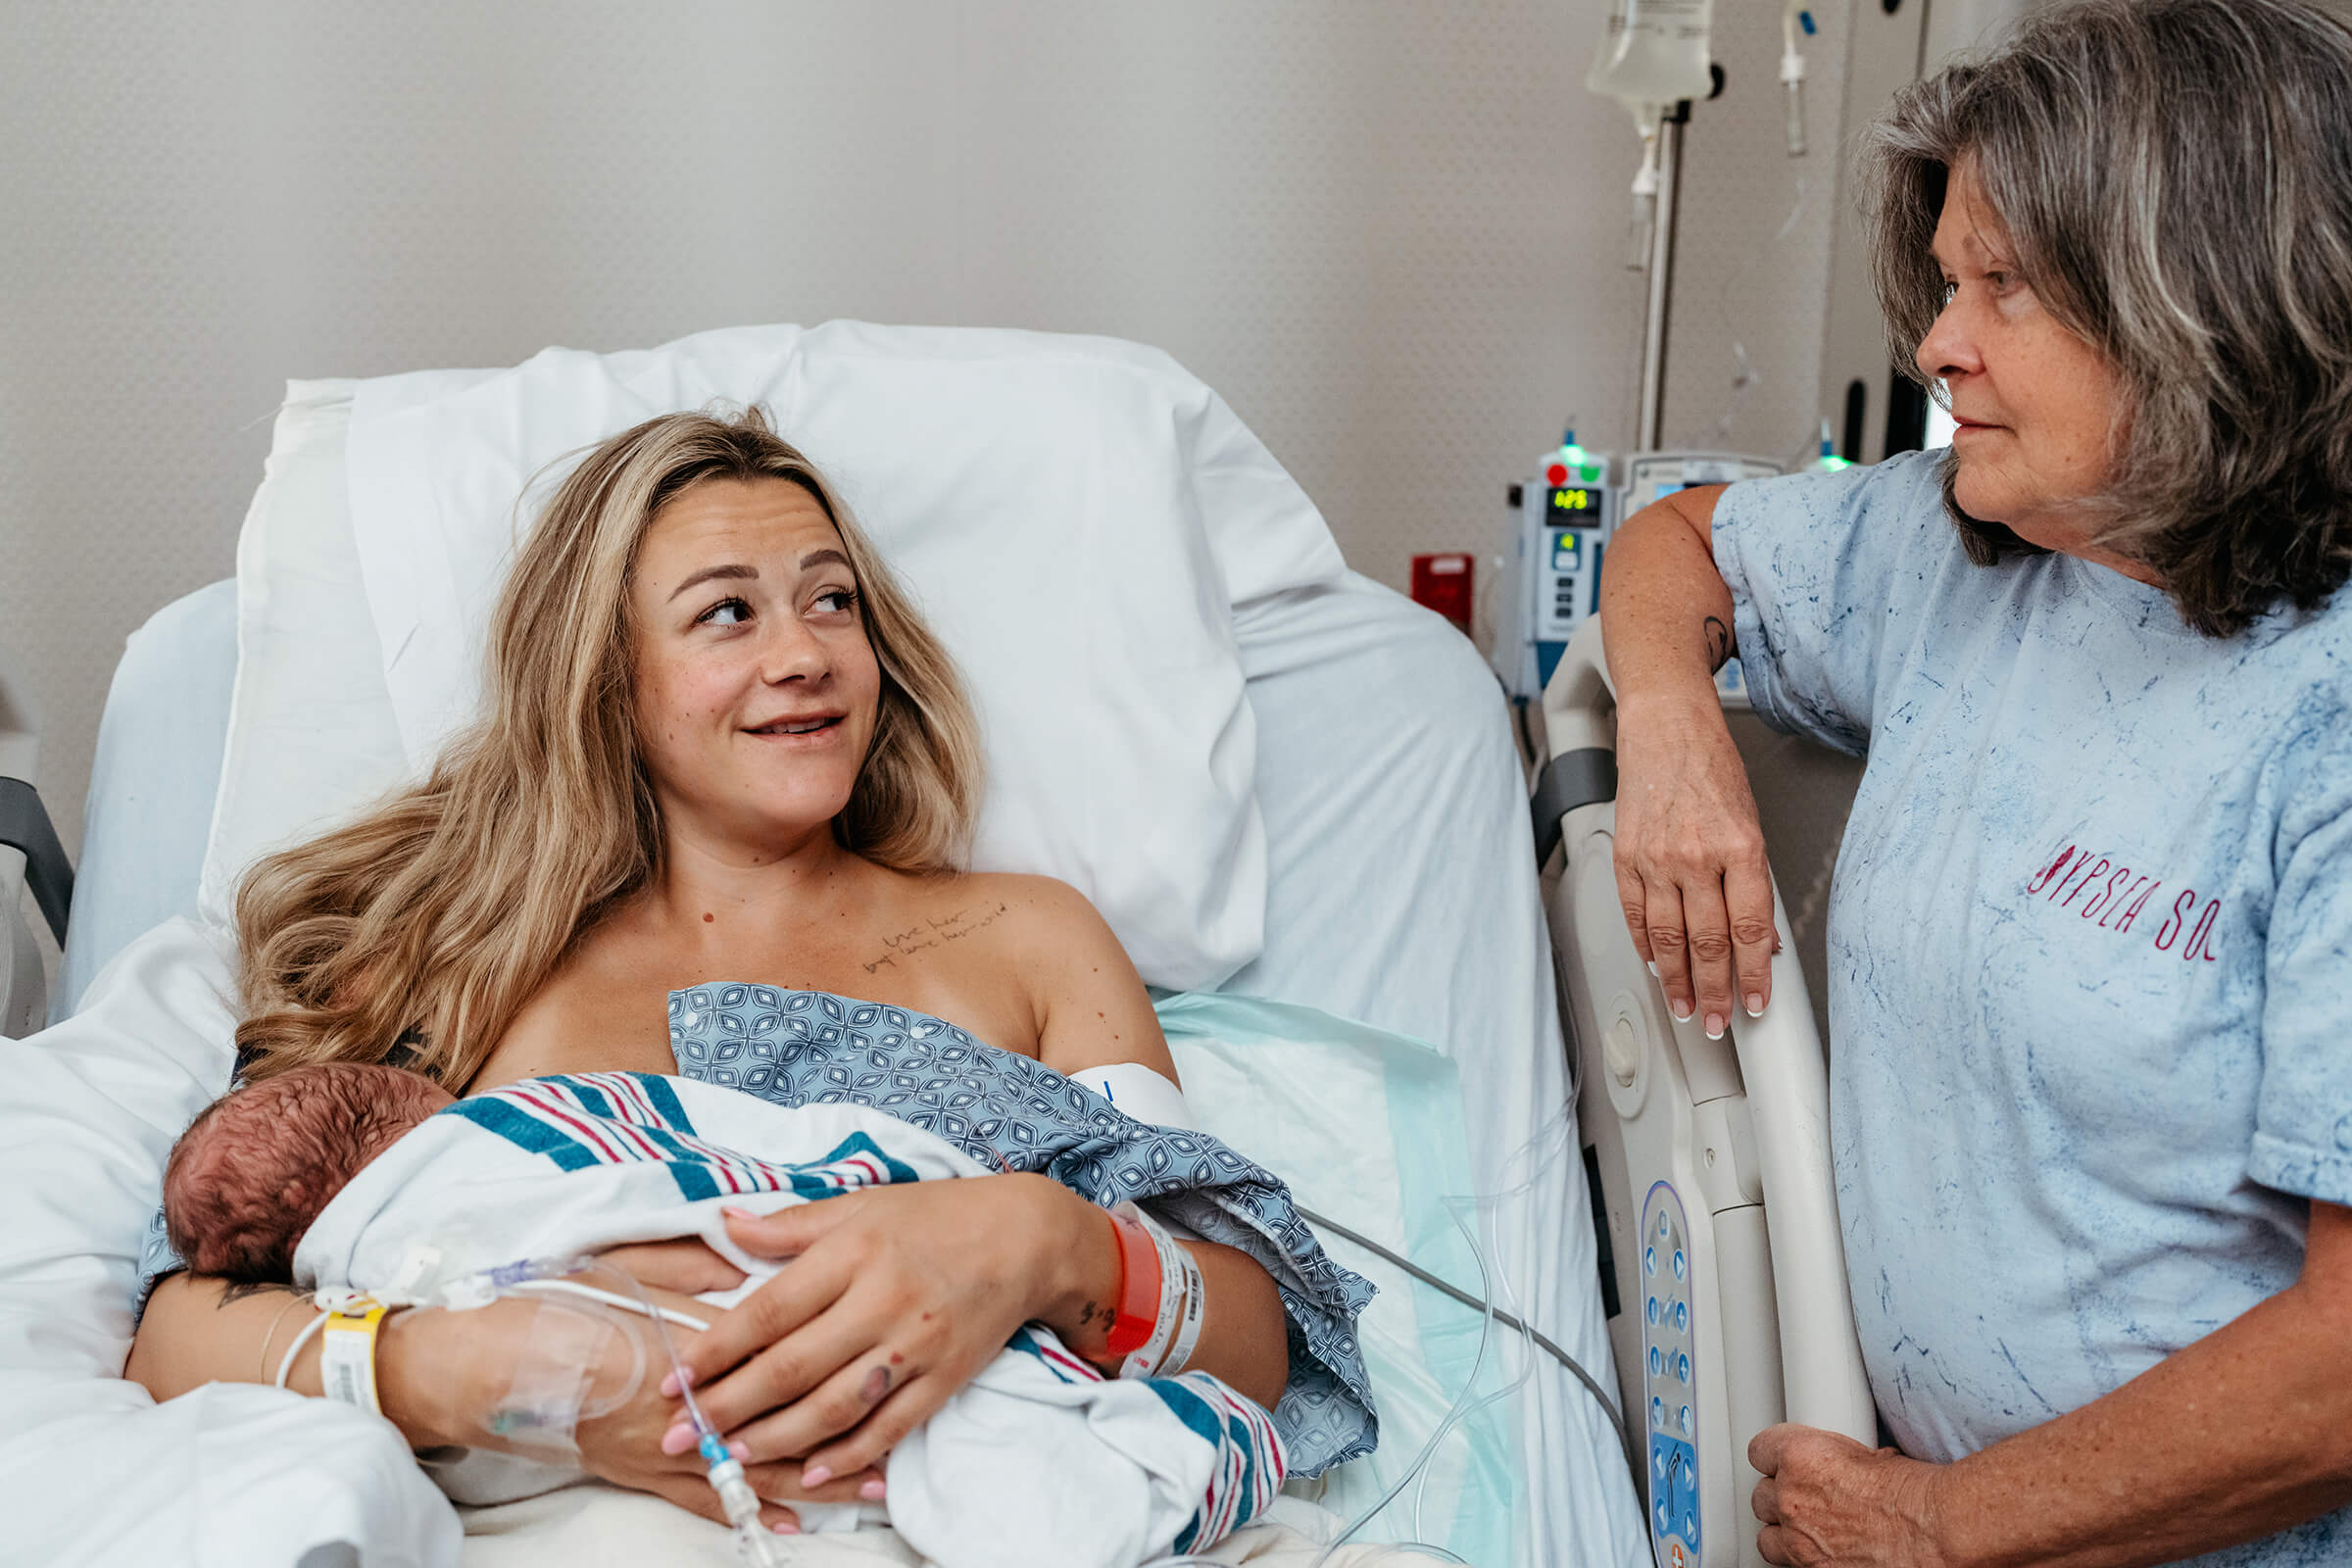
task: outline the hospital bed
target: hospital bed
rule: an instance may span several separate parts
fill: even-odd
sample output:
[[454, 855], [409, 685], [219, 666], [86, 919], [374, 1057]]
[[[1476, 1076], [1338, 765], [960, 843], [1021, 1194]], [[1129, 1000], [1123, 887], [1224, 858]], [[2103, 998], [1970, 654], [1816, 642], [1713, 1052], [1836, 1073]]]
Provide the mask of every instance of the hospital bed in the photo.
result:
[[[1579, 644], [1546, 701], [1553, 765], [1534, 815], [1501, 703], [1475, 650], [1446, 623], [1341, 565], [1289, 484], [1213, 399], [1179, 409], [1178, 446], [1203, 477], [1188, 505], [1206, 505], [1208, 557], [1161, 564], [1222, 592], [1208, 639], [1227, 647], [1254, 732], [1249, 795], [1262, 837], [1263, 924], [1245, 960], [1213, 978], [1218, 991], [1326, 1011], [1385, 1031], [1370, 1101], [1348, 1102], [1338, 1078], [1284, 1101], [1241, 1056], [1194, 1055], [1170, 1028], [1188, 1083], [1242, 1062], [1244, 1094], [1305, 1119], [1292, 1138], [1243, 1146], [1291, 1178], [1303, 1200], [1373, 1230], [1338, 1188], [1391, 1189], [1402, 1231], [1445, 1229], [1435, 1198], [1466, 1198], [1474, 1247], [1406, 1249], [1474, 1298], [1482, 1291], [1549, 1348], [1503, 1332], [1482, 1392], [1507, 1392], [1478, 1418], [1500, 1437], [1440, 1445], [1431, 1483], [1376, 1520], [1364, 1539], [1427, 1539], [1484, 1565], [1753, 1561], [1745, 1436], [1784, 1413], [1868, 1438], [1832, 1212], [1825, 1232], [1819, 1050], [1789, 959], [1767, 1025], [1740, 1030], [1735, 1055], [1670, 1026], [1609, 903], [1604, 920], [1576, 892], [1605, 860], [1611, 739], [1597, 646]], [[131, 637], [108, 698], [53, 1017], [62, 1027], [0, 1057], [28, 1069], [34, 1102], [117, 1120], [75, 1147], [21, 1104], [0, 1111], [0, 1514], [24, 1521], [26, 1561], [130, 1560], [141, 1543], [208, 1536], [221, 1561], [269, 1561], [288, 1542], [368, 1539], [408, 1474], [357, 1416], [254, 1389], [216, 1389], [152, 1408], [142, 1393], [63, 1363], [118, 1355], [127, 1310], [61, 1349], [40, 1317], [57, 1279], [110, 1300], [124, 1226], [152, 1198], [133, 1173], [176, 1133], [187, 1089], [129, 1084], [141, 1055], [94, 1022], [142, 1003], [220, 1027], [224, 839], [248, 853], [297, 830], [321, 800], [348, 807], [430, 745], [432, 712], [388, 700], [434, 641], [426, 612], [388, 626], [399, 602], [361, 592], [370, 546], [348, 514], [344, 444], [374, 394], [385, 426], [499, 390], [498, 371], [295, 384], [235, 581], [187, 596]], [[1345, 1516], [1415, 1451], [1495, 1331], [1480, 1313], [1337, 1236], [1333, 1255], [1380, 1283], [1366, 1343], [1426, 1348], [1426, 1388], [1384, 1395], [1384, 1449], [1322, 1499]], [[1679, 1195], [1693, 1420], [1651, 1416], [1635, 1228], [1651, 1222], [1657, 1182]], [[84, 1201], [72, 1222], [93, 1228], [88, 1264], [41, 1255], [24, 1195], [80, 1157], [103, 1200]], [[1461, 1166], [1316, 1165], [1363, 1143], [1360, 1129], [1324, 1125], [1343, 1114], [1386, 1118], [1398, 1146], [1445, 1143], [1425, 1119], [1444, 1095], [1455, 1103]], [[1565, 840], [1548, 948], [1532, 835]], [[325, 1473], [284, 1476], [249, 1456], [273, 1443], [336, 1457]], [[105, 1479], [123, 1463], [179, 1490], [125, 1509]], [[924, 353], [1030, 352], [1004, 334], [932, 334]], [[1635, 1103], [1622, 1120], [1605, 1087], [1637, 1021]], [[692, 376], [662, 361], [660, 407], [692, 406]], [[1111, 353], [1096, 340], [1043, 339], [1045, 359]], [[397, 475], [350, 481], [365, 508], [397, 491]], [[428, 578], [430, 549], [375, 564]], [[955, 606], [929, 603], [954, 648]], [[604, 393], [602, 428], [629, 422]]]
[[[1828, 881], [1860, 763], [1767, 731], [1742, 702], [1727, 702], [1727, 718], [1752, 780], [1775, 867], [1775, 923], [1783, 942], [1772, 962], [1772, 999], [1761, 1017], [1735, 1016], [1725, 1040], [1709, 1041], [1695, 1020], [1676, 1023], [1624, 922], [1612, 858], [1616, 788], [1614, 706], [1597, 616], [1575, 635], [1544, 693], [1546, 756], [1535, 788], [1537, 858], [1563, 857], [1546, 904], [1562, 963], [1579, 1070], [1578, 1117], [1601, 1223], [1601, 1287], [1624, 1407], [1629, 1455], [1645, 1484], [1645, 1529], [1662, 1567], [1757, 1561], [1747, 1444], [1758, 1431], [1785, 1420], [1878, 1444], [1878, 1423], [1855, 1334], [1829, 1161], [1826, 1024], [1812, 1000], [1821, 990]], [[1793, 885], [1806, 919], [1792, 924], [1783, 893]]]
[[[330, 485], [301, 443], [355, 431], [353, 406], [405, 415], [483, 384], [485, 371], [295, 387], [239, 552], [239, 575], [168, 607], [130, 639], [103, 714], [74, 903], [48, 1034], [0, 1047], [16, 1098], [0, 1110], [0, 1561], [153, 1560], [159, 1542], [187, 1544], [200, 1561], [294, 1561], [297, 1543], [400, 1538], [386, 1495], [416, 1509], [406, 1461], [355, 1413], [252, 1388], [217, 1387], [159, 1407], [112, 1377], [129, 1318], [122, 1293], [157, 1160], [199, 1085], [176, 1057], [168, 1083], [148, 1082], [150, 1048], [107, 1019], [222, 1033], [229, 1018], [218, 852], [223, 833], [245, 832], [247, 848], [299, 829], [270, 792], [298, 786], [356, 801], [403, 770], [409, 718], [384, 703], [385, 672], [409, 674], [431, 628], [397, 626], [349, 580], [364, 565], [344, 507], [340, 447]], [[1524, 772], [1490, 672], [1452, 627], [1342, 566], [1311, 509], [1231, 416], [1204, 394], [1179, 408], [1176, 438], [1216, 549], [1159, 565], [1216, 590], [1208, 639], [1227, 650], [1255, 734], [1244, 846], [1262, 831], [1263, 932], [1215, 987], [1358, 1020], [1420, 1053], [1389, 1063], [1389, 1084], [1438, 1084], [1457, 1097], [1465, 1168], [1420, 1177], [1478, 1200], [1467, 1209], [1483, 1259], [1441, 1249], [1452, 1283], [1479, 1289], [1615, 1392], [1585, 1174], [1568, 1116], [1568, 1064], [1530, 842]], [[1488, 1357], [1487, 1387], [1516, 1390], [1479, 1417], [1503, 1435], [1500, 1454], [1480, 1474], [1442, 1444], [1426, 1497], [1404, 1496], [1366, 1539], [1423, 1536], [1482, 1563], [1633, 1565], [1651, 1559], [1619, 1428], [1589, 1390], [1547, 1354], [1504, 1333]], [[1468, 1366], [1486, 1321], [1342, 1239], [1333, 1255], [1381, 1284], [1366, 1337], [1387, 1321]], [[1384, 1454], [1396, 1465], [1430, 1427], [1398, 1396], [1384, 1411]], [[1241, 493], [1274, 497], [1286, 514], [1249, 513], [1249, 536], [1212, 537]], [[1048, 339], [1046, 359], [1117, 355], [1095, 340]], [[1344, 1514], [1361, 1494], [1341, 1468], [1323, 1499]], [[1314, 1194], [1308, 1169], [1293, 1180], [1343, 1219], [1350, 1193]], [[1011, 335], [940, 334], [960, 355]], [[925, 602], [956, 647], [954, 605]], [[853, 498], [873, 527], [890, 496]], [[1422, 1108], [1391, 1099], [1386, 1113], [1401, 1128]], [[263, 1453], [309, 1455], [315, 1467], [264, 1464]], [[57, 1327], [54, 1303], [100, 1322]], [[1116, 715], [1089, 715], [1095, 732], [1119, 735]], [[669, 408], [701, 401], [663, 382]], [[1277, 536], [1307, 541], [1278, 561]]]

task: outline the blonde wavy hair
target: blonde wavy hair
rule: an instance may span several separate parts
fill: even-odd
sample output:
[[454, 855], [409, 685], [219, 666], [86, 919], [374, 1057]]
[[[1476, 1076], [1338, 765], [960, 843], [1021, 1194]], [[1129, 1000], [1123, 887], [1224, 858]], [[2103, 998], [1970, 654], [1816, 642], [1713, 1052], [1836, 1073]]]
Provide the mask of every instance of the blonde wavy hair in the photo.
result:
[[634, 654], [628, 588], [642, 537], [663, 506], [705, 479], [776, 477], [803, 487], [825, 509], [851, 561], [882, 680], [876, 729], [848, 805], [832, 825], [839, 844], [881, 865], [923, 874], [959, 867], [978, 806], [982, 772], [977, 723], [954, 663], [822, 475], [754, 407], [732, 416], [685, 412], [650, 419], [594, 447], [563, 482], [519, 548], [492, 623], [483, 717], [449, 743], [431, 773], [338, 830], [256, 863], [236, 900], [246, 1019], [236, 1034], [250, 1080], [315, 1061], [398, 1061], [461, 1091], [577, 938], [661, 870], [665, 837], [639, 743], [631, 688]]

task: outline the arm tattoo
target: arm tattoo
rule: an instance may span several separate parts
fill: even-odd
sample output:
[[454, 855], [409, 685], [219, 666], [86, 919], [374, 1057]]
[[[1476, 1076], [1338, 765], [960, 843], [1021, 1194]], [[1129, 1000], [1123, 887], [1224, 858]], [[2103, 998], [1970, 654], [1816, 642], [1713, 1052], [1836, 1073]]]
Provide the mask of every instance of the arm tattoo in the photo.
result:
[[292, 1296], [300, 1294], [290, 1285], [269, 1282], [232, 1282], [226, 1286], [216, 1305], [217, 1310], [258, 1296], [275, 1294]]
[[1711, 668], [1718, 671], [1733, 657], [1736, 650], [1731, 632], [1721, 618], [1710, 615], [1702, 623]]

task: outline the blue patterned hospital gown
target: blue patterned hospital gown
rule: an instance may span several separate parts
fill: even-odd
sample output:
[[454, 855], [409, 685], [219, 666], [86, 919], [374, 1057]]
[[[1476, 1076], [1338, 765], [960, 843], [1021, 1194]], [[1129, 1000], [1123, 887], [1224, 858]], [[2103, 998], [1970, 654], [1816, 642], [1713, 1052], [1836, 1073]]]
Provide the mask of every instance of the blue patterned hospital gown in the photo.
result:
[[[2282, 611], [2226, 641], [2195, 634], [2160, 591], [2064, 555], [1972, 565], [1940, 508], [1936, 453], [1836, 473], [1736, 485], [1714, 514], [1715, 559], [1733, 592], [1738, 649], [1756, 708], [1773, 724], [1869, 758], [1833, 882], [1830, 940], [1834, 1163], [1854, 1304], [1875, 1396], [1907, 1452], [1946, 1461], [2096, 1399], [2298, 1279], [2310, 1200], [2352, 1204], [2352, 1054], [2342, 1019], [2352, 984], [2352, 589], [2310, 615]], [[2352, 1560], [2352, 1510], [2202, 1560], [2273, 1567]], [[2278, 1367], [2282, 1392], [2306, 1372]]]
[[1286, 1307], [1291, 1380], [1273, 1414], [1294, 1474], [1308, 1475], [1373, 1449], [1378, 1427], [1354, 1325], [1373, 1293], [1367, 1281], [1333, 1262], [1298, 1216], [1284, 1183], [1211, 1136], [1135, 1122], [1098, 1095], [1033, 1059], [984, 1045], [956, 1026], [924, 1014], [822, 993], [724, 982], [672, 992], [668, 1002], [671, 1045], [681, 1076], [750, 1092], [785, 1107], [845, 1102], [877, 1108], [951, 1142], [986, 1166], [1046, 1174], [1102, 1206], [1133, 1199], [1203, 1239], [1247, 1251], [1270, 1272]]

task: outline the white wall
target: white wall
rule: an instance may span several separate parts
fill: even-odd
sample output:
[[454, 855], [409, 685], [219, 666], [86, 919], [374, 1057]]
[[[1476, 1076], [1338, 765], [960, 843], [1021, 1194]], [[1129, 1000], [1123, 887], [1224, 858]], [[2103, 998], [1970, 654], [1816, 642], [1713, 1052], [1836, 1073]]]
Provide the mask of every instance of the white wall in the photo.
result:
[[[0, 644], [24, 672], [47, 721], [39, 785], [74, 845], [96, 720], [122, 636], [168, 599], [226, 574], [283, 378], [514, 362], [550, 343], [621, 349], [725, 323], [844, 318], [1105, 332], [1160, 344], [1220, 389], [1315, 497], [1358, 568], [1401, 585], [1411, 551], [1489, 545], [1504, 489], [1577, 410], [1589, 443], [1630, 438], [1643, 285], [1621, 262], [1633, 136], [1620, 111], [1581, 90], [1604, 0], [1196, 0], [1147, 7], [1075, 0], [779, 0], [126, 4], [12, 4], [0, 48]], [[1710, 436], [1730, 384], [1729, 320], [1765, 379], [1736, 410], [1728, 441], [1780, 455], [1798, 448], [1813, 420], [1844, 0], [1816, 7], [1813, 161], [1801, 171], [1781, 153], [1772, 18], [1762, 0], [1720, 0], [1731, 90], [1693, 125], [1668, 440]], [[1811, 203], [1787, 240], [1770, 242], [1803, 172]]]

